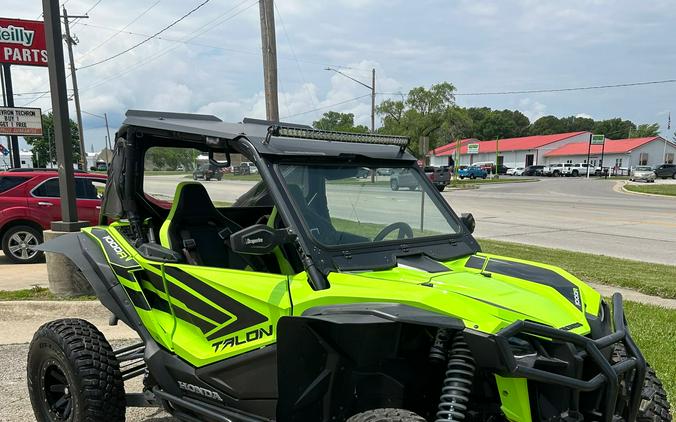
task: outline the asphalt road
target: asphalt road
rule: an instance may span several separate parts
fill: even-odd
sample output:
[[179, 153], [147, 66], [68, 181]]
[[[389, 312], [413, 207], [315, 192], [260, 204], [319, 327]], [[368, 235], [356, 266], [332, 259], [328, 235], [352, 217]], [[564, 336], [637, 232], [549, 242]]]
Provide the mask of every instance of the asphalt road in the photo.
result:
[[[659, 263], [676, 264], [676, 198], [633, 195], [616, 191], [619, 181], [579, 178], [544, 178], [537, 182], [483, 185], [479, 189], [446, 191], [443, 195], [457, 213], [472, 212], [477, 222], [476, 237], [545, 246]], [[404, 191], [393, 192], [386, 186], [369, 187], [369, 200], [380, 202], [375, 208], [397, 215], [406, 215], [405, 210], [418, 213], [420, 193]], [[243, 181], [205, 182], [212, 199], [233, 202], [256, 182]], [[172, 198], [178, 180], [175, 176], [154, 176], [146, 179], [146, 190]], [[354, 217], [353, 210], [349, 203], [359, 192], [359, 186], [341, 186], [337, 206], [341, 215]], [[359, 221], [383, 222], [381, 215], [359, 211]]]
[[611, 180], [554, 178], [531, 183], [483, 186], [478, 190], [450, 192], [443, 194], [457, 212], [472, 212], [477, 221], [476, 237], [486, 238], [538, 245], [666, 264], [676, 265], [676, 198], [626, 194], [616, 190], [619, 182]]

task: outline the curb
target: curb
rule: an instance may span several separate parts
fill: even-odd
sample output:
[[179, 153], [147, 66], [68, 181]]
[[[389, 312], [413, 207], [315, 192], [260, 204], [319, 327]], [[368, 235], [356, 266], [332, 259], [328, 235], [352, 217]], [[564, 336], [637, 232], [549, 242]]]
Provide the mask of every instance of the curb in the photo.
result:
[[665, 198], [669, 198], [676, 199], [676, 196], [668, 195], [656, 194], [640, 192], [632, 191], [625, 188], [625, 186], [629, 181], [625, 181], [623, 182], [618, 182], [614, 189], [618, 192], [633, 195], [649, 196], [654, 197]]

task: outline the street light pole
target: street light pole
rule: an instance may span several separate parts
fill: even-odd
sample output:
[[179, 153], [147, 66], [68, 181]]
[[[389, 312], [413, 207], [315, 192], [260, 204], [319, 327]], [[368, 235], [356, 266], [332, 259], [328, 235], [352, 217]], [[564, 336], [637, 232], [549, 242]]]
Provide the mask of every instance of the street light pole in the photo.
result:
[[107, 145], [109, 152], [109, 154], [112, 154], [111, 141], [111, 140], [108, 121], [107, 117], [107, 113], [105, 113], [103, 114], [104, 118], [107, 132]]
[[374, 133], [375, 131], [375, 104], [376, 90], [375, 92], [376, 82], [375, 69], [372, 69], [372, 85], [369, 85], [342, 72], [336, 69], [328, 67], [324, 70], [332, 71], [341, 75], [371, 90], [371, 132]]

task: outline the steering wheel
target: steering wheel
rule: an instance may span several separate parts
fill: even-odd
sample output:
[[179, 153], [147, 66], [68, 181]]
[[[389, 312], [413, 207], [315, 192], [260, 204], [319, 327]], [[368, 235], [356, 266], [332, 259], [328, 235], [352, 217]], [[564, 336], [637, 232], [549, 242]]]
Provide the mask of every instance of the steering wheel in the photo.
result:
[[397, 239], [412, 238], [414, 237], [413, 231], [410, 225], [404, 222], [395, 222], [385, 227], [375, 236], [373, 240], [374, 242], [381, 241], [388, 235], [395, 230], [399, 231]]

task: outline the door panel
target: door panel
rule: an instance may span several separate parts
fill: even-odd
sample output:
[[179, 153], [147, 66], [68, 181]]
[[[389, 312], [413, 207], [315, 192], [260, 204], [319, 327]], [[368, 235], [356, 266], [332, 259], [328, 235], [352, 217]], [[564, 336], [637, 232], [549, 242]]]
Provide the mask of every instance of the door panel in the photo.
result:
[[277, 321], [281, 316], [290, 315], [291, 307], [288, 292], [288, 279], [284, 275], [235, 270], [179, 264], [166, 264], [163, 269], [172, 307], [176, 318], [176, 327], [173, 337], [174, 353], [196, 366], [201, 366], [275, 343]]
[[50, 222], [61, 220], [61, 208], [58, 182], [58, 178], [51, 178], [41, 183], [32, 190], [32, 194], [27, 197], [28, 206], [32, 209], [31, 214], [48, 228]]

